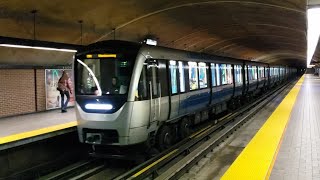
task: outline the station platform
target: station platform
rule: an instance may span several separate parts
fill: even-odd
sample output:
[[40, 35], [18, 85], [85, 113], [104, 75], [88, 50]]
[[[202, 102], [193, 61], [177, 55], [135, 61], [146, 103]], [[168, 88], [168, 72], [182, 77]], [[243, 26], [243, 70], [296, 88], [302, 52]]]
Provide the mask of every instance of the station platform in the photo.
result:
[[224, 174], [221, 179], [261, 179], [284, 180], [288, 179], [292, 180], [297, 179], [320, 179], [320, 78], [310, 74], [306, 74], [299, 80], [284, 99], [259, 130]]
[[0, 151], [6, 149], [11, 148], [22, 145], [37, 141], [56, 136], [62, 134], [74, 131], [76, 130], [76, 125], [77, 125], [75, 113], [74, 108], [69, 108], [67, 113], [63, 113], [59, 110], [54, 110], [43, 112], [16, 116], [4, 118], [0, 118]]

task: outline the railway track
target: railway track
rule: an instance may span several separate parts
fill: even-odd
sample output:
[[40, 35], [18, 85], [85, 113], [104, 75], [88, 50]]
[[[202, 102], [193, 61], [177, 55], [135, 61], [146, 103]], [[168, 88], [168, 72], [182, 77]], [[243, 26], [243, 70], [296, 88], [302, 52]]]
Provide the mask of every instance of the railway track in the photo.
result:
[[95, 159], [87, 159], [89, 160], [84, 160], [71, 165], [67, 167], [55, 172], [45, 176], [41, 177], [40, 180], [48, 180], [75, 179], [84, 179], [98, 173], [106, 168], [105, 164], [103, 160]]
[[[187, 171], [202, 158], [216, 147], [260, 110], [268, 103], [289, 86], [293, 83], [288, 83], [266, 94], [258, 99], [254, 102], [240, 109], [237, 109], [235, 113], [230, 113], [219, 119], [217, 124], [211, 123], [213, 124], [208, 123], [205, 127], [197, 131], [185, 139], [181, 141], [169, 149], [154, 157], [137, 166], [129, 165], [120, 170], [103, 179], [114, 179], [118, 180], [131, 179], [157, 179], [161, 180], [166, 179], [177, 179]], [[48, 175], [40, 178], [41, 179], [48, 179], [52, 180], [61, 179], [100, 179], [94, 177], [101, 172], [106, 171], [110, 172], [115, 171], [113, 165], [115, 161], [95, 158], [96, 159], [91, 159], [80, 162]], [[134, 167], [131, 170], [127, 171], [130, 167]]]
[[125, 161], [102, 159], [93, 158], [95, 159], [93, 159], [83, 160], [64, 168], [60, 170], [39, 178], [37, 179], [44, 180], [68, 180], [99, 179], [103, 179], [107, 180], [109, 179], [113, 179], [129, 170], [130, 168], [134, 167], [134, 165]]
[[260, 97], [254, 102], [242, 108], [219, 119], [217, 124], [210, 124], [190, 136], [186, 139], [173, 146], [173, 147], [163, 152], [157, 156], [149, 160], [127, 172], [115, 178], [116, 180], [131, 179], [157, 179], [161, 180], [166, 179], [177, 179], [187, 171], [202, 158], [211, 151], [245, 123], [254, 115], [262, 109], [265, 105], [271, 101], [287, 88], [293, 84], [291, 83], [287, 83]]

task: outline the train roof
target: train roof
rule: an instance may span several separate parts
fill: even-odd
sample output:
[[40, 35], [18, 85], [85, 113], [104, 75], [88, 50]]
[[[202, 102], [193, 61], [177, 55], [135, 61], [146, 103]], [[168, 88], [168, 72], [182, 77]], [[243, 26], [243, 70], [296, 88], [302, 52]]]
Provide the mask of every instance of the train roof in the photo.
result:
[[227, 63], [225, 62], [240, 64], [244, 61], [249, 64], [268, 65], [265, 63], [257, 62], [253, 61], [249, 61], [230, 57], [226, 57], [214, 55], [203, 53], [194, 52], [169, 48], [160, 46], [156, 46], [141, 44], [133, 42], [118, 40], [109, 40], [105, 41], [101, 41], [85, 46], [77, 51], [76, 56], [95, 52], [99, 53], [100, 52], [102, 53], [108, 49], [112, 51], [127, 51], [136, 52], [140, 51], [144, 56], [153, 58], [158, 59], [180, 60], [193, 61], [212, 61], [222, 63]]

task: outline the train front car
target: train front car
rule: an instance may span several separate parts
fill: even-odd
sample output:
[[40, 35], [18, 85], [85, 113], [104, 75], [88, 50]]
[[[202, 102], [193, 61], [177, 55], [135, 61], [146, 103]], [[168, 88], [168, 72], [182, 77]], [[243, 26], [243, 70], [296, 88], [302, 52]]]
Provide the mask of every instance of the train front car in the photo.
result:
[[144, 131], [140, 131], [143, 135], [139, 136], [139, 131], [135, 131], [136, 135], [130, 135], [130, 121], [134, 102], [128, 99], [134, 97], [135, 90], [131, 86], [133, 79], [140, 77], [134, 76], [136, 62], [139, 57], [138, 52], [141, 46], [138, 44], [113, 41], [103, 41], [86, 47], [82, 50], [78, 51], [75, 56], [74, 65], [76, 100], [76, 115], [78, 123], [78, 133], [80, 142], [89, 144], [100, 145], [125, 145], [136, 144], [146, 139], [138, 137], [145, 136]]

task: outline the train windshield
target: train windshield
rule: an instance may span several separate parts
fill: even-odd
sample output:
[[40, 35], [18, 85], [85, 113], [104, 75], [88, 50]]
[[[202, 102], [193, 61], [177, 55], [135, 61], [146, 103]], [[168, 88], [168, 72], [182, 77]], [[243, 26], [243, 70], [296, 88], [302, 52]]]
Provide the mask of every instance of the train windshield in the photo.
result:
[[[117, 57], [117, 55], [86, 55], [90, 58], [76, 59], [76, 65], [75, 63], [76, 72], [76, 91], [77, 95], [106, 95], [127, 94], [133, 69], [135, 59], [133, 58]], [[101, 56], [101, 58], [98, 57]]]

